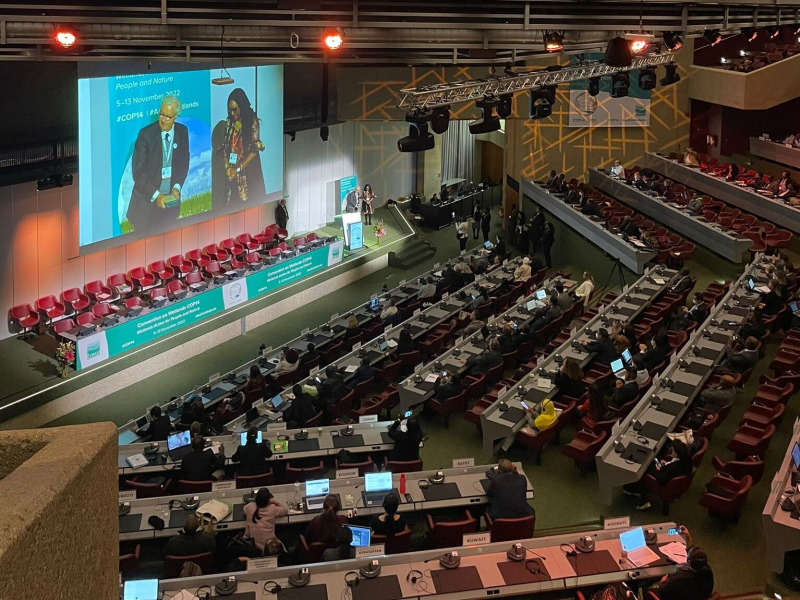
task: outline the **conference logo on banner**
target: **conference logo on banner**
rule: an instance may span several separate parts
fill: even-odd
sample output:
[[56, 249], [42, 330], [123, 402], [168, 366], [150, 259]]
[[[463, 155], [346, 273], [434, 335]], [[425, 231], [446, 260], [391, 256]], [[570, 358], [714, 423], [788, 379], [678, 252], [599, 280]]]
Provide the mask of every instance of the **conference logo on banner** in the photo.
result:
[[247, 286], [246, 282], [241, 280], [235, 280], [224, 285], [222, 290], [224, 306], [226, 310], [244, 302], [248, 299]]
[[328, 266], [341, 262], [343, 258], [343, 244], [340, 240], [328, 246]]
[[360, 219], [359, 220], [348, 225], [349, 231], [349, 242], [348, 246], [350, 250], [357, 250], [363, 248], [363, 224]]
[[[600, 90], [596, 97], [588, 93], [588, 80], [570, 82], [570, 94], [569, 127], [645, 127], [650, 125], [650, 114], [651, 92], [643, 90], [638, 85], [639, 70], [629, 71], [630, 83], [627, 96], [616, 98], [611, 97], [613, 83], [610, 76], [601, 77]], [[587, 55], [582, 55], [585, 60], [602, 60], [603, 54], [592, 53]], [[574, 55], [571, 59], [572, 65], [576, 65], [581, 61]]]
[[109, 358], [109, 349], [105, 331], [100, 332], [77, 340], [77, 362], [76, 369], [78, 370], [86, 368], [103, 361]]

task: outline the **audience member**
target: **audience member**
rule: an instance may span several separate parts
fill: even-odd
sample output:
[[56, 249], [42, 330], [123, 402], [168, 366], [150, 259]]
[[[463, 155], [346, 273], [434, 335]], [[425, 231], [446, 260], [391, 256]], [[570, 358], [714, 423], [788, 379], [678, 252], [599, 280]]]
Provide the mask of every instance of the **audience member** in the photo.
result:
[[740, 349], [736, 351], [733, 338], [729, 338], [725, 352], [725, 361], [718, 367], [717, 371], [724, 373], [737, 373], [741, 374], [754, 367], [759, 359], [759, 341], [753, 337], [749, 337], [745, 339], [744, 346]]
[[380, 314], [380, 318], [387, 324], [392, 325], [396, 325], [395, 317], [399, 315], [398, 308], [394, 305], [394, 301], [390, 298], [386, 300], [386, 302]]
[[213, 534], [213, 524], [210, 523], [206, 531], [200, 530], [200, 520], [195, 514], [191, 514], [186, 517], [183, 530], [173, 537], [168, 540], [165, 546], [164, 551], [165, 556], [176, 556], [181, 557], [207, 553], [216, 551], [216, 545], [215, 538]]
[[616, 377], [615, 388], [609, 398], [609, 405], [614, 408], [618, 409], [637, 398], [639, 394], [639, 387], [636, 381], [636, 370], [631, 367], [625, 370], [624, 380]]
[[650, 379], [650, 377], [643, 358], [640, 354], [633, 355], [632, 362], [633, 366], [636, 370], [636, 382], [640, 389], [641, 389], [647, 384]]
[[442, 375], [438, 378], [434, 384], [434, 396], [438, 401], [443, 402], [448, 399], [459, 395], [464, 389], [461, 379], [458, 373], [452, 373], [448, 371], [443, 371]]
[[735, 382], [734, 378], [729, 375], [723, 375], [718, 384], [702, 390], [699, 396], [692, 404], [708, 412], [716, 413], [732, 405], [735, 400], [736, 393]]
[[678, 565], [675, 572], [664, 576], [659, 583], [658, 596], [660, 600], [708, 600], [714, 592], [714, 577], [705, 552], [696, 547], [690, 547], [688, 551], [686, 563]]
[[725, 181], [735, 181], [738, 177], [739, 172], [739, 168], [735, 163], [730, 163], [726, 171], [725, 176]]
[[582, 282], [570, 292], [578, 298], [582, 298], [588, 301], [592, 294], [595, 287], [595, 283], [593, 278], [589, 272], [584, 272], [582, 276]]
[[514, 326], [512, 322], [506, 322], [503, 326], [500, 335], [497, 337], [500, 344], [500, 349], [502, 354], [507, 354], [514, 351], [517, 347], [517, 343]]
[[472, 228], [472, 233], [473, 235], [472, 239], [477, 240], [479, 236], [481, 224], [483, 213], [481, 206], [477, 203], [474, 208], [474, 212], [470, 219]]
[[541, 330], [563, 314], [558, 302], [558, 295], [550, 295], [548, 301], [546, 309], [540, 309], [537, 311], [537, 315], [531, 323], [531, 329], [535, 332]]
[[567, 357], [563, 361], [556, 373], [553, 383], [559, 390], [562, 395], [577, 399], [583, 395], [586, 387], [583, 381], [584, 373], [578, 361], [571, 357]]
[[372, 366], [371, 366], [369, 358], [364, 357], [348, 382], [349, 387], [353, 388], [360, 383], [371, 380], [375, 377], [376, 369]]
[[324, 406], [334, 404], [344, 395], [344, 385], [343, 378], [334, 365], [328, 365], [325, 369], [325, 374], [326, 378], [322, 381], [316, 383], [318, 395], [318, 402]]
[[150, 408], [150, 416], [151, 418], [148, 429], [149, 440], [154, 442], [157, 441], [166, 441], [173, 429], [169, 415], [163, 414], [160, 407], [157, 405]]
[[190, 481], [211, 481], [217, 479], [215, 471], [223, 468], [225, 462], [224, 445], [220, 445], [219, 451], [216, 455], [210, 448], [205, 449], [205, 441], [202, 436], [198, 435], [193, 437], [192, 442], [192, 451], [183, 457], [182, 462], [182, 479]]
[[608, 400], [599, 384], [595, 382], [588, 387], [587, 394], [587, 399], [579, 408], [579, 412], [583, 415], [586, 420], [588, 425], [592, 427], [603, 421], [607, 421], [614, 418], [614, 413], [608, 409]]
[[397, 512], [399, 505], [399, 500], [394, 493], [388, 493], [383, 500], [382, 507], [385, 513], [378, 515], [373, 515], [370, 521], [370, 527], [374, 534], [391, 537], [402, 532], [406, 529], [407, 525], [405, 518]]
[[309, 545], [319, 541], [328, 547], [333, 547], [337, 545], [337, 533], [342, 524], [347, 522], [346, 516], [337, 514], [341, 508], [337, 496], [333, 494], [329, 494], [325, 499], [323, 503], [323, 512], [315, 517], [308, 525], [303, 536]]
[[245, 537], [252, 539], [257, 548], [263, 552], [270, 540], [276, 539], [275, 528], [275, 520], [288, 515], [288, 507], [277, 501], [266, 487], [261, 487], [256, 494], [255, 501], [245, 504], [243, 511], [245, 518]]
[[709, 315], [710, 309], [705, 302], [701, 293], [697, 292], [693, 295], [691, 307], [681, 306], [671, 318], [669, 322], [669, 328], [674, 331], [680, 331], [688, 329], [694, 323], [700, 324], [704, 322]]
[[301, 366], [311, 362], [318, 359], [319, 355], [316, 349], [315, 344], [309, 342], [306, 347], [306, 352], [301, 356], [300, 361]]
[[262, 392], [266, 390], [267, 386], [266, 380], [257, 364], [251, 365], [247, 381], [244, 388], [245, 395], [248, 395], [252, 393], [256, 394], [260, 391]]
[[414, 461], [419, 459], [419, 448], [424, 436], [417, 419], [412, 416], [405, 421], [405, 431], [402, 425], [402, 420], [399, 418], [391, 425], [387, 435], [393, 440], [395, 444], [388, 456], [388, 460], [393, 461]]
[[617, 354], [614, 348], [614, 342], [610, 339], [609, 332], [604, 328], [600, 328], [597, 332], [594, 340], [588, 341], [584, 339], [581, 343], [587, 352], [596, 354], [595, 360], [600, 364], [608, 365], [617, 358]]
[[545, 262], [548, 269], [552, 268], [551, 250], [554, 243], [554, 227], [550, 221], [545, 222], [541, 238], [541, 245], [543, 254], [545, 258]]
[[612, 325], [611, 337], [613, 341], [616, 354], [621, 354], [623, 350], [628, 349], [634, 346], [636, 342], [636, 334], [632, 324], [627, 322], [624, 326], [620, 321], [615, 321]]
[[503, 359], [499, 342], [496, 338], [492, 338], [489, 343], [487, 350], [481, 354], [470, 357], [468, 360], [461, 359], [462, 363], [466, 365], [469, 374], [477, 377], [488, 372], [491, 368], [503, 363]]
[[415, 346], [414, 340], [407, 325], [403, 327], [398, 336], [397, 346], [394, 353], [398, 355], [412, 352], [416, 349]]
[[[691, 474], [692, 466], [690, 450], [684, 442], [675, 439], [667, 447], [663, 459], [656, 459], [653, 465], [648, 468], [647, 473], [654, 477], [659, 485], [663, 487], [676, 477]], [[635, 508], [641, 511], [647, 510], [652, 506], [647, 498], [647, 489], [640, 481], [633, 484], [627, 484], [623, 489], [623, 493], [640, 497], [643, 503]]]
[[481, 220], [481, 229], [483, 236], [484, 243], [485, 242], [489, 241], [490, 230], [491, 216], [491, 210], [487, 207], [484, 211]]
[[478, 332], [484, 328], [487, 324], [481, 319], [477, 310], [473, 310], [470, 315], [471, 321], [461, 330], [460, 334], [466, 337]]
[[291, 373], [297, 370], [299, 366], [299, 356], [297, 351], [293, 348], [290, 348], [283, 353], [278, 364], [270, 375], [274, 376], [286, 373]]
[[681, 270], [679, 278], [671, 286], [668, 291], [672, 294], [680, 294], [687, 290], [691, 290], [694, 286], [694, 283], [687, 268]]
[[559, 280], [554, 283], [554, 288], [557, 294], [558, 304], [562, 311], [567, 311], [572, 305], [573, 301], [570, 295], [565, 289], [564, 285], [562, 281]]
[[530, 231], [531, 253], [532, 254], [536, 253], [539, 249], [544, 228], [545, 222], [545, 216], [540, 205], [537, 204], [535, 208], [535, 212], [530, 221]]
[[184, 404], [181, 415], [181, 425], [190, 425], [196, 422], [201, 424], [201, 433], [207, 436], [210, 432], [210, 417], [204, 410], [202, 399], [197, 395], [190, 403]]
[[662, 328], [651, 340], [649, 349], [646, 344], [639, 344], [639, 346], [646, 369], [650, 372], [664, 361], [671, 351], [666, 329]]
[[610, 171], [612, 176], [619, 178], [624, 178], [625, 173], [625, 169], [621, 164], [619, 160], [615, 160], [613, 165]]
[[239, 463], [238, 470], [238, 475], [245, 476], [261, 475], [270, 471], [270, 466], [267, 461], [272, 456], [272, 452], [269, 443], [263, 441], [259, 444], [257, 440], [259, 432], [256, 427], [252, 426], [248, 430], [245, 444], [239, 446], [231, 458], [232, 462]]
[[740, 329], [738, 335], [745, 339], [749, 337], [753, 337], [760, 340], [766, 335], [767, 329], [763, 322], [763, 314], [760, 309], [756, 308], [753, 312], [749, 314], [743, 325]]
[[489, 500], [489, 505], [487, 512], [492, 519], [516, 519], [535, 515], [535, 511], [527, 500], [527, 481], [525, 476], [518, 473], [517, 469], [510, 460], [504, 458], [499, 461], [497, 470], [491, 470], [489, 474], [489, 483], [485, 493]]
[[423, 284], [420, 288], [417, 295], [418, 299], [426, 299], [434, 297], [436, 295], [437, 291], [436, 285], [431, 277], [423, 279]]
[[295, 384], [292, 388], [292, 393], [294, 397], [289, 408], [284, 411], [283, 417], [286, 422], [289, 429], [294, 429], [301, 428], [305, 423], [316, 415], [317, 411], [313, 403], [311, 396], [303, 391], [303, 386], [299, 384]]
[[531, 276], [530, 260], [528, 257], [524, 257], [521, 264], [515, 269], [514, 274], [514, 281], [520, 281], [525, 282], [529, 280]]
[[472, 305], [473, 309], [477, 309], [489, 302], [489, 298], [488, 293], [485, 289], [482, 288], [477, 295], [474, 295]]
[[336, 534], [336, 545], [325, 550], [322, 555], [322, 562], [329, 562], [345, 560], [355, 558], [355, 549], [352, 545], [353, 538], [352, 531], [347, 525], [340, 525]]

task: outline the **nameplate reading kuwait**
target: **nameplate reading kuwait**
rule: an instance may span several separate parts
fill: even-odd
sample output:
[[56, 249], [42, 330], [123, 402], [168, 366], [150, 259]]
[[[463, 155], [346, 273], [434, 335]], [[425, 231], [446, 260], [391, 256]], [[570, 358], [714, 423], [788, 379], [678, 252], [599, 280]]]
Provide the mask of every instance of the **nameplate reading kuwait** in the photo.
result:
[[341, 479], [358, 478], [359, 474], [358, 472], [358, 468], [354, 468], [352, 469], [342, 469], [336, 470], [336, 479]]
[[490, 532], [483, 532], [479, 533], [463, 534], [462, 539], [462, 546], [478, 545], [487, 544], [491, 543], [491, 536]]
[[378, 545], [374, 545], [365, 547], [356, 548], [356, 558], [366, 558], [385, 555], [385, 546], [382, 544]]
[[474, 467], [474, 458], [463, 458], [459, 459], [453, 459], [453, 468], [457, 468]]
[[212, 492], [229, 491], [236, 489], [236, 481], [221, 481], [212, 483]]
[[263, 558], [253, 559], [248, 559], [247, 564], [247, 571], [263, 570], [268, 569], [273, 569], [277, 568], [277, 557], [267, 557]]
[[363, 415], [359, 417], [359, 423], [374, 423], [378, 422], [378, 415]]
[[630, 516], [623, 516], [625, 517], [620, 517], [604, 519], [604, 523], [603, 526], [604, 530], [613, 529], [626, 528], [630, 528]]

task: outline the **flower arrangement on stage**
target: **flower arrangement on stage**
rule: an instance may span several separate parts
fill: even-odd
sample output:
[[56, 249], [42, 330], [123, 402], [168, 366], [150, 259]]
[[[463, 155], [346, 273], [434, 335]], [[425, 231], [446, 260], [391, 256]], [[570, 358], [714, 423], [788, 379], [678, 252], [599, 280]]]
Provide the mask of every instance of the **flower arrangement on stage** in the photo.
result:
[[55, 357], [58, 362], [58, 367], [59, 373], [62, 378], [66, 378], [70, 368], [75, 364], [75, 346], [73, 342], [61, 342], [56, 350]]
[[376, 236], [378, 245], [380, 245], [381, 239], [383, 237], [386, 235], [386, 231], [383, 220], [379, 220], [373, 227], [375, 238]]

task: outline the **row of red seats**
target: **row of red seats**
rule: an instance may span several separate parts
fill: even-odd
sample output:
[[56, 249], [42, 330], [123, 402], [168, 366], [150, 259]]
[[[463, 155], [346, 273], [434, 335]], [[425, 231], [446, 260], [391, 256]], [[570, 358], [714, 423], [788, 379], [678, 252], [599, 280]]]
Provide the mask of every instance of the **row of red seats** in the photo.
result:
[[[192, 288], [204, 287], [208, 281], [223, 278], [228, 268], [235, 270], [251, 268], [263, 264], [265, 260], [273, 259], [318, 239], [315, 233], [293, 239], [291, 249], [287, 243], [288, 231], [272, 224], [255, 236], [246, 233], [186, 253], [150, 263], [147, 268], [137, 267], [125, 273], [111, 274], [104, 282], [97, 280], [86, 283], [83, 290], [77, 287], [63, 291], [58, 299], [55, 295], [43, 296], [35, 301], [34, 306], [23, 304], [15, 306], [9, 311], [9, 331], [27, 334], [46, 324], [57, 335], [80, 326], [94, 326], [120, 309], [112, 303], [121, 301], [126, 309], [135, 310], [143, 306], [141, 294], [147, 292], [151, 302], [161, 299], [180, 298]], [[264, 251], [266, 258], [259, 253]]]

